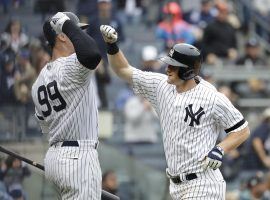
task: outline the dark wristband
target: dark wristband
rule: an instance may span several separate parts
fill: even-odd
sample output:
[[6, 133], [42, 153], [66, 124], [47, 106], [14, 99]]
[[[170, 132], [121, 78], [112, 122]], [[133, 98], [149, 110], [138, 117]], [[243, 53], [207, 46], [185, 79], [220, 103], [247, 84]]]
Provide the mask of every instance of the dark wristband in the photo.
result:
[[119, 48], [116, 42], [112, 43], [107, 43], [107, 53], [111, 55], [113, 55], [119, 52]]

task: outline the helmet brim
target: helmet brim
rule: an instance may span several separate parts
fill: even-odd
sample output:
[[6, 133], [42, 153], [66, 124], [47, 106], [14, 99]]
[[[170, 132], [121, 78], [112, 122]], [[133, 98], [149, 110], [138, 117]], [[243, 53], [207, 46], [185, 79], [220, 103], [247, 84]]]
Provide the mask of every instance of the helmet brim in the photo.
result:
[[84, 23], [78, 23], [78, 25], [82, 30], [86, 29], [91, 25]]
[[188, 68], [188, 66], [182, 63], [178, 62], [172, 58], [168, 56], [165, 56], [158, 59], [164, 63], [168, 64], [169, 65], [175, 66]]

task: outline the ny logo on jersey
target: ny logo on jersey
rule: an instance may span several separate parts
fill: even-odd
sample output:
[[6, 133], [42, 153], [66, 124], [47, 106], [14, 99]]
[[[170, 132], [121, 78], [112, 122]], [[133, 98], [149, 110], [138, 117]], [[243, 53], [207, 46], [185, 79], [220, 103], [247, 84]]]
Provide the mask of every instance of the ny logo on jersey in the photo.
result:
[[193, 104], [188, 105], [185, 109], [186, 113], [186, 115], [184, 120], [186, 123], [189, 117], [190, 117], [191, 121], [190, 120], [189, 126], [195, 127], [194, 126], [194, 121], [198, 126], [200, 123], [200, 119], [203, 114], [205, 114], [205, 112], [204, 112], [202, 107], [199, 108], [197, 112], [196, 110], [195, 114], [192, 109]]

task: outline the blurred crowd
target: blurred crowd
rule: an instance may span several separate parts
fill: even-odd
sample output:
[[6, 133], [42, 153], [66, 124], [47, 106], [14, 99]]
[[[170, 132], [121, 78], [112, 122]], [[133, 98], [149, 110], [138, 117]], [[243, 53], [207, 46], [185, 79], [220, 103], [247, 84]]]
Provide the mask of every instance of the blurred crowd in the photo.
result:
[[27, 194], [25, 190], [24, 192], [23, 185], [23, 180], [27, 177], [31, 175], [31, 173], [29, 169], [26, 165], [25, 163], [18, 159], [10, 156], [9, 155], [6, 159], [2, 158], [1, 157], [0, 164], [0, 199], [3, 200], [26, 200], [27, 198]]
[[[124, 117], [124, 140], [128, 143], [157, 143], [160, 131], [155, 112], [146, 100], [134, 95], [129, 85], [125, 85], [118, 89], [116, 99], [112, 101], [108, 95], [107, 89], [112, 83], [113, 76], [109, 69], [106, 54], [106, 45], [103, 41], [99, 29], [100, 24], [107, 24], [113, 26], [119, 34], [120, 47], [129, 42], [129, 35], [125, 33], [127, 26], [144, 26], [146, 33], [133, 33], [143, 37], [150, 31], [161, 45], [151, 44], [141, 46], [137, 63], [142, 70], [165, 73], [165, 66], [156, 60], [161, 56], [168, 53], [173, 44], [183, 42], [195, 45], [200, 49], [203, 55], [203, 66], [209, 66], [206, 70], [202, 69], [201, 74], [204, 78], [217, 86], [220, 92], [224, 93], [237, 107], [239, 98], [257, 98], [270, 99], [270, 82], [259, 78], [255, 76], [244, 81], [216, 82], [210, 68], [220, 68], [228, 66], [240, 67], [245, 70], [270, 69], [270, 65], [267, 55], [269, 54], [255, 34], [246, 31], [246, 21], [241, 21], [238, 16], [234, 1], [228, 0], [192, 0], [192, 7], [189, 0], [167, 1], [169, 0], [77, 0], [74, 9], [82, 22], [90, 23], [90, 27], [87, 31], [96, 41], [102, 54], [102, 61], [95, 73], [100, 109], [111, 109], [120, 112]], [[31, 95], [31, 87], [37, 76], [44, 66], [50, 59], [50, 50], [42, 34], [42, 29], [37, 36], [26, 30], [20, 17], [11, 17], [7, 24], [1, 23], [0, 44], [0, 106], [10, 105], [15, 106], [32, 106]], [[270, 164], [270, 111], [268, 107], [257, 119], [257, 123], [248, 142], [237, 150], [226, 156], [222, 169], [226, 180], [232, 183], [243, 180], [238, 191], [230, 194], [232, 199], [248, 199], [252, 197], [258, 199], [267, 198], [270, 182], [269, 174]], [[53, 13], [60, 11], [65, 11], [69, 8], [70, 0], [34, 0], [33, 13], [40, 15], [42, 21]], [[251, 0], [253, 11], [258, 13], [262, 19], [269, 23], [270, 17], [270, 6], [268, 0]], [[3, 194], [12, 195], [10, 183], [8, 183], [8, 170], [13, 168], [13, 161], [2, 161], [0, 183], [3, 187]], [[3, 13], [7, 13], [11, 10], [18, 10], [27, 3], [22, 0], [1, 0]], [[20, 169], [20, 180], [30, 174], [22, 163], [16, 159], [14, 166]], [[114, 179], [114, 172], [108, 172], [107, 177]]]

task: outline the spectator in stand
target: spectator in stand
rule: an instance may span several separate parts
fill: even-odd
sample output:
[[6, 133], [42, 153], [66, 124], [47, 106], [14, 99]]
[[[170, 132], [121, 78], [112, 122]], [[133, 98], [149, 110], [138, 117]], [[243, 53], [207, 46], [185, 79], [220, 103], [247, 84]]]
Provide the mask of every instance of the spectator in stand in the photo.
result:
[[17, 62], [18, 69], [20, 73], [15, 77], [15, 85], [14, 83], [15, 95], [16, 97], [19, 102], [24, 104], [28, 103], [30, 98], [31, 98], [31, 88], [36, 76], [36, 73], [33, 67], [30, 62], [30, 53], [28, 49], [22, 49], [18, 54], [17, 58], [18, 64]]
[[109, 25], [115, 28], [118, 34], [119, 40], [121, 42], [123, 42], [125, 40], [125, 36], [123, 30], [123, 28], [121, 22], [113, 13], [113, 9], [112, 0], [98, 0], [98, 8], [99, 20], [100, 24]]
[[[97, 28], [98, 32], [98, 34], [96, 38], [94, 37], [96, 40], [102, 55], [102, 61], [96, 71], [96, 76], [97, 88], [100, 101], [101, 105], [101, 108], [108, 108], [108, 102], [106, 89], [106, 85], [110, 83], [111, 78], [108, 69], [108, 64], [106, 52], [106, 44], [105, 44], [99, 31], [99, 28], [100, 24], [104, 24], [112, 26], [118, 31], [120, 40], [122, 43], [125, 39], [125, 36], [123, 30], [121, 22], [113, 12], [113, 5], [111, 0], [98, 0], [98, 5], [97, 3], [98, 11], [98, 22], [99, 24]], [[89, 29], [90, 33], [93, 30]]]
[[156, 72], [165, 73], [165, 66], [163, 69], [162, 66], [163, 66], [162, 63], [157, 60], [158, 55], [158, 51], [156, 47], [151, 45], [147, 45], [142, 48], [142, 53], [141, 57], [142, 61], [142, 69], [143, 71], [147, 71]]
[[258, 170], [255, 174], [248, 179], [245, 185], [245, 191], [242, 191], [240, 194], [240, 200], [269, 200], [270, 198], [269, 190], [270, 188], [268, 187], [269, 181], [269, 174], [264, 174], [263, 172], [259, 171]]
[[159, 17], [159, 13], [161, 1], [157, 0], [143, 0], [142, 3], [142, 21], [146, 26], [148, 28], [153, 27], [155, 26], [157, 22]]
[[4, 33], [1, 34], [1, 43], [4, 43], [0, 46], [2, 46], [2, 49], [11, 49], [15, 54], [23, 47], [27, 46], [29, 42], [29, 40], [28, 36], [24, 33], [23, 34], [21, 22], [18, 20], [14, 19], [9, 22], [4, 32]]
[[118, 186], [117, 177], [114, 171], [113, 170], [109, 170], [105, 172], [102, 176], [102, 189], [104, 189], [104, 190], [109, 192], [115, 195], [117, 195], [118, 190]]
[[200, 10], [193, 10], [190, 12], [186, 14], [186, 19], [188, 23], [193, 24], [197, 26], [201, 29], [203, 30], [210, 22], [214, 21], [217, 12], [214, 6], [213, 1], [214, 0], [202, 0]]
[[247, 155], [244, 161], [243, 169], [248, 170], [252, 170], [256, 171], [260, 170], [265, 171], [269, 171], [270, 167], [270, 114], [270, 108], [266, 108], [268, 109], [265, 109], [262, 115], [262, 119], [261, 123], [257, 126], [251, 135], [246, 147], [246, 155]]
[[26, 199], [25, 193], [22, 187], [22, 185], [18, 184], [14, 184], [15, 185], [11, 185], [9, 188], [9, 192], [10, 196], [14, 199], [12, 200], [26, 200]]
[[1, 73], [0, 74], [0, 104], [14, 104], [17, 102], [16, 99], [15, 95], [14, 90], [15, 77], [18, 76], [19, 72], [16, 68], [15, 65], [15, 60], [13, 56], [11, 55], [5, 54], [4, 57], [4, 65]]
[[12, 200], [12, 198], [8, 195], [6, 186], [5, 185], [3, 181], [4, 180], [4, 176], [6, 171], [6, 165], [3, 158], [0, 158], [0, 199], [3, 200]]
[[[262, 55], [262, 54], [259, 42], [254, 38], [251, 38], [246, 42], [245, 47], [245, 54], [236, 60], [235, 64], [238, 65], [242, 65], [249, 69], [258, 68], [266, 68], [268, 67], [267, 62]], [[252, 78], [245, 81], [235, 81], [231, 82], [231, 87], [233, 91], [243, 96], [244, 97], [267, 97], [267, 83], [266, 81], [254, 78]]]
[[232, 61], [233, 61], [237, 58], [237, 54], [236, 47], [237, 49], [236, 31], [228, 21], [228, 17], [229, 11], [228, 6], [226, 2], [217, 2], [216, 6], [218, 13], [214, 21], [208, 24], [204, 31], [204, 34], [202, 44], [202, 52], [205, 54], [206, 58], [206, 62], [209, 64], [217, 64], [218, 60], [221, 59], [226, 59]]
[[198, 27], [199, 31], [196, 32], [201, 34], [196, 36], [198, 37], [197, 38], [195, 43], [193, 44], [200, 49], [201, 49], [201, 45], [203, 34], [203, 32], [206, 27], [210, 22], [214, 21], [216, 14], [217, 16], [217, 11], [214, 6], [213, 0], [202, 0], [201, 3], [200, 10], [196, 9], [192, 10], [184, 15], [184, 17], [188, 23], [189, 23], [197, 27]]
[[267, 64], [266, 59], [263, 58], [259, 42], [258, 41], [256, 38], [251, 38], [246, 42], [245, 47], [245, 54], [241, 57], [236, 60], [236, 65], [244, 65], [249, 68], [252, 68], [256, 66], [256, 68], [259, 67], [268, 67]]
[[89, 35], [95, 39], [97, 42], [98, 38], [99, 40], [103, 40], [102, 39], [100, 35], [99, 27], [100, 25], [98, 17], [98, 4], [97, 0], [78, 0], [77, 7], [77, 16], [79, 17], [80, 21], [85, 21], [83, 22], [89, 24], [90, 29], [87, 30]]
[[[17, 186], [22, 186], [22, 185], [24, 178], [30, 176], [31, 174], [30, 170], [28, 168], [25, 163], [18, 159], [11, 156], [9, 156], [6, 160], [6, 164], [7, 168], [5, 173], [4, 182], [9, 192], [11, 192], [14, 190], [18, 190], [22, 189]], [[23, 190], [22, 193], [25, 193]], [[21, 195], [17, 195], [15, 196], [19, 196]], [[18, 194], [17, 192], [14, 193]]]
[[30, 49], [30, 57], [31, 63], [35, 70], [36, 75], [38, 75], [47, 62], [51, 61], [50, 60], [50, 56], [48, 52], [43, 48], [40, 46], [31, 46]]
[[170, 2], [166, 4], [165, 4], [162, 10], [163, 14], [164, 14], [164, 18], [158, 25], [156, 31], [156, 35], [158, 39], [162, 39], [164, 43], [164, 49], [170, 49], [174, 44], [179, 43], [184, 43], [193, 44], [196, 40], [193, 27], [185, 21], [184, 20], [183, 21], [181, 8], [179, 4], [175, 2]]
[[268, 98], [269, 96], [269, 90], [267, 86], [267, 82], [268, 81], [253, 77], [251, 78], [250, 78], [246, 81], [242, 82], [238, 82], [236, 85], [235, 82], [232, 86], [232, 88], [237, 94], [243, 98]]
[[222, 85], [218, 87], [218, 91], [225, 95], [233, 104], [235, 107], [236, 105], [238, 96], [233, 92], [229, 86], [225, 85]]

